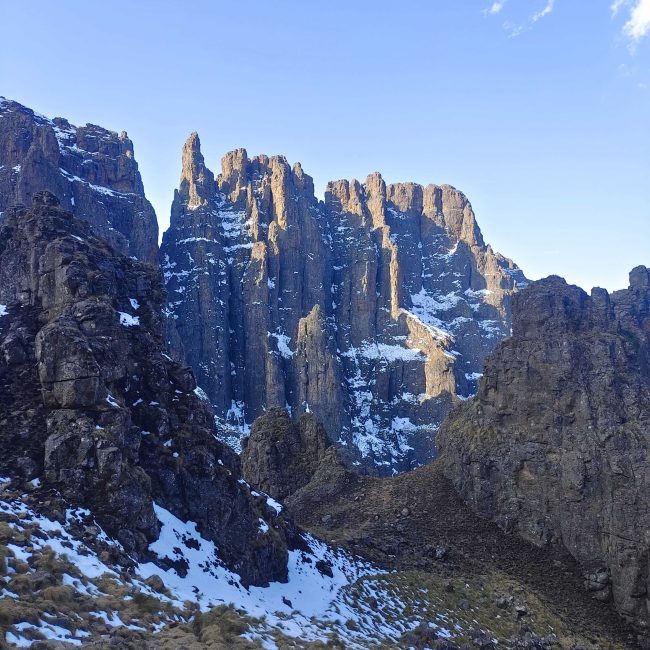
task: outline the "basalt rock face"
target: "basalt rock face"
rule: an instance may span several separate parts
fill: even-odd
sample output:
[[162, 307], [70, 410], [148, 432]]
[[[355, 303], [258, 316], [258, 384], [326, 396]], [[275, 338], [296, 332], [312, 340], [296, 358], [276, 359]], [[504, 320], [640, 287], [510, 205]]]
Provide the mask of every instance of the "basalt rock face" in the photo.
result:
[[282, 156], [249, 158], [243, 149], [227, 154], [217, 177], [205, 166], [197, 134], [192, 135], [184, 147], [181, 181], [172, 205], [171, 226], [164, 236], [161, 253], [169, 297], [168, 310], [189, 362], [219, 417], [222, 434], [236, 447], [240, 436], [267, 408], [287, 408], [294, 418], [311, 411], [323, 422], [330, 440], [345, 448], [351, 462], [388, 475], [427, 461], [433, 456], [435, 431], [454, 400], [473, 394], [486, 355], [510, 329], [510, 297], [526, 280], [517, 267], [485, 245], [466, 196], [449, 186], [386, 185], [379, 174], [370, 175], [365, 183], [338, 181], [327, 186], [324, 203], [315, 198], [312, 180], [297, 163], [292, 168]]
[[92, 124], [77, 128], [62, 118], [49, 119], [17, 103], [0, 97], [0, 218], [11, 207], [19, 204], [30, 205], [34, 193], [44, 190], [51, 191], [59, 198], [63, 207], [91, 224], [94, 233], [112, 245], [115, 249], [144, 261], [157, 262], [158, 228], [155, 213], [145, 194], [137, 163], [134, 158], [133, 144], [125, 132], [118, 134]]
[[650, 572], [650, 279], [646, 267], [637, 267], [630, 275], [630, 289], [611, 293], [595, 288], [590, 295], [554, 276], [536, 283], [515, 296], [513, 307], [513, 336], [500, 344], [489, 359], [475, 399], [452, 412], [440, 433], [441, 456], [448, 474], [465, 500], [481, 513], [537, 544], [561, 543], [584, 567], [586, 588], [602, 600], [612, 599], [620, 612], [648, 629]]
[[253, 485], [277, 499], [284, 500], [301, 488], [308, 484], [331, 449], [331, 445], [323, 426], [313, 414], [303, 414], [298, 422], [293, 422], [285, 409], [273, 408], [255, 421], [251, 434], [241, 455], [242, 469], [245, 479]]
[[287, 543], [295, 535], [290, 521], [267, 505], [265, 496], [254, 494], [241, 478], [239, 460], [227, 446], [217, 441], [213, 415], [209, 406], [197, 395], [193, 371], [173, 361], [163, 352], [162, 311], [165, 295], [161, 272], [150, 265], [124, 256], [93, 235], [90, 226], [59, 207], [52, 193], [35, 193], [33, 207], [9, 211], [0, 230], [0, 472], [29, 480], [39, 476], [45, 488], [55, 488], [72, 503], [90, 508], [99, 523], [135, 557], [145, 557], [148, 545], [160, 534], [154, 503], [183, 519], [196, 522], [202, 535], [216, 542], [221, 559], [247, 583], [262, 584], [287, 578]]

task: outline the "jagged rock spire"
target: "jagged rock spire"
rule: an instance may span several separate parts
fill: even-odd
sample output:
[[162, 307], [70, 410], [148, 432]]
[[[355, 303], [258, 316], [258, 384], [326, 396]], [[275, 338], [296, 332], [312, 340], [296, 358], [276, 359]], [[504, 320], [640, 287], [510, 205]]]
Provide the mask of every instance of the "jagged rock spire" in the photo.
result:
[[174, 204], [177, 209], [182, 207], [193, 210], [207, 204], [216, 194], [216, 188], [214, 175], [205, 165], [204, 158], [201, 152], [199, 134], [194, 131], [187, 140], [183, 148], [182, 157], [182, 167], [179, 190], [176, 192]]
[[483, 245], [468, 199], [449, 186], [422, 186], [415, 183], [386, 184], [377, 172], [364, 181], [340, 180], [328, 184], [323, 203], [315, 199], [312, 180], [298, 164], [291, 167], [284, 156], [248, 156], [243, 148], [224, 156], [211, 207], [199, 208], [213, 177], [206, 175], [197, 135], [192, 135], [183, 152], [183, 177], [175, 205], [181, 218], [173, 219], [162, 245], [169, 296], [168, 310], [177, 327], [187, 356], [224, 427], [224, 437], [235, 440], [268, 408], [289, 406], [294, 417], [309, 411], [321, 419], [332, 440], [343, 440], [365, 464], [390, 472], [409, 468], [433, 455], [433, 433], [456, 395], [471, 395], [485, 358], [496, 342], [510, 331], [509, 296], [525, 279], [518, 269]]
[[240, 148], [226, 154], [221, 161], [222, 172], [219, 178], [219, 184], [222, 192], [229, 196], [231, 201], [236, 202], [240, 197], [247, 184], [246, 172], [248, 164], [248, 157], [246, 149]]

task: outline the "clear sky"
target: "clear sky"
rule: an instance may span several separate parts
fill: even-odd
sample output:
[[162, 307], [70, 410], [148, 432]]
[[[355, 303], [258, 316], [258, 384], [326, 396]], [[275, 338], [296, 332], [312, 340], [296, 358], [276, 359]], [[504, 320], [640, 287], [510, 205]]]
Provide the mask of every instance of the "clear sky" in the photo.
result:
[[282, 153], [313, 176], [320, 196], [328, 179], [363, 178], [378, 169], [388, 182], [405, 180], [451, 184], [463, 190], [472, 202], [485, 237], [496, 249], [515, 260], [532, 279], [555, 273], [587, 288], [597, 285], [612, 289], [625, 287], [631, 266], [650, 263], [650, 0], [352, 0], [146, 1], [0, 0], [0, 93], [51, 117], [61, 115], [80, 125], [90, 121], [115, 130], [127, 130], [133, 141], [148, 196], [155, 206], [162, 229], [166, 227], [174, 187], [178, 184], [181, 145], [192, 130], [199, 131], [207, 164], [217, 173], [223, 153], [243, 145], [251, 153]]

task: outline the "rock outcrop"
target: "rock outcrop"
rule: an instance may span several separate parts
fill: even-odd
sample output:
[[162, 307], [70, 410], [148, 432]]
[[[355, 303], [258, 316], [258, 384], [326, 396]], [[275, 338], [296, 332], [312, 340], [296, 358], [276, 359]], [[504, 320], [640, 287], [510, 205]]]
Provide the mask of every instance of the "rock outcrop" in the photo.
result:
[[526, 280], [516, 265], [486, 247], [466, 196], [450, 186], [422, 186], [411, 183], [387, 185], [378, 173], [368, 177], [366, 183], [339, 181], [327, 185], [324, 203], [315, 198], [312, 180], [297, 163], [292, 168], [282, 156], [249, 158], [243, 149], [227, 154], [217, 177], [206, 167], [196, 133], [184, 146], [181, 181], [172, 206], [170, 229], [164, 234], [161, 254], [169, 295], [168, 310], [189, 362], [219, 417], [223, 437], [237, 448], [240, 436], [249, 433], [252, 422], [270, 408], [287, 408], [294, 418], [311, 411], [323, 422], [330, 440], [346, 449], [354, 464], [387, 475], [419, 465], [433, 457], [435, 432], [453, 401], [473, 394], [486, 355], [510, 329], [510, 297]]
[[578, 560], [584, 571], [586, 588], [601, 600], [612, 599], [620, 612], [646, 629], [649, 623], [650, 537], [650, 279], [646, 267], [638, 267], [630, 273], [630, 288], [609, 294], [604, 289], [593, 289], [591, 295], [555, 276], [539, 281], [515, 296], [513, 307], [513, 335], [499, 345], [489, 359], [476, 398], [451, 413], [439, 436], [442, 460], [459, 493], [477, 511], [538, 545], [561, 544]]
[[248, 482], [279, 500], [284, 500], [310, 482], [322, 463], [330, 454], [335, 452], [322, 425], [313, 414], [303, 414], [297, 422], [292, 421], [286, 410], [274, 408], [270, 410], [255, 421], [241, 456], [243, 475]]
[[266, 496], [253, 492], [241, 478], [239, 460], [228, 447], [217, 441], [213, 415], [208, 405], [198, 396], [193, 372], [164, 354], [161, 318], [165, 295], [161, 272], [152, 266], [120, 254], [94, 236], [90, 226], [59, 207], [59, 201], [49, 192], [36, 192], [32, 208], [8, 211], [0, 230], [0, 472], [28, 480], [40, 478], [44, 488], [55, 488], [71, 503], [90, 508], [100, 524], [134, 557], [146, 557], [148, 546], [160, 533], [154, 505], [160, 505], [182, 519], [196, 522], [201, 535], [216, 542], [221, 559], [241, 576], [245, 584], [262, 584], [287, 578], [287, 546], [295, 534], [290, 520], [268, 504]]
[[125, 254], [134, 256], [141, 260], [156, 263], [158, 247], [158, 228], [155, 212], [146, 197], [134, 153], [133, 144], [125, 132], [118, 134], [92, 124], [81, 127], [74, 126], [62, 118], [49, 119], [16, 102], [0, 98], [0, 221], [9, 208], [19, 204], [30, 205], [34, 194], [43, 190], [51, 191], [60, 199], [61, 205], [76, 216], [89, 222], [95, 234]]

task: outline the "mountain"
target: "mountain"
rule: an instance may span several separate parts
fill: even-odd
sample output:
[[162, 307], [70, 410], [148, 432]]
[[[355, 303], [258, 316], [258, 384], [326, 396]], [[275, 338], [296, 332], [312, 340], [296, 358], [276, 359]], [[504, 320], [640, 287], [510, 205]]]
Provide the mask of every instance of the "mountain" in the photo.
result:
[[41, 480], [77, 507], [90, 508], [100, 525], [134, 558], [143, 557], [161, 531], [154, 507], [161, 506], [179, 518], [195, 521], [202, 535], [218, 544], [223, 562], [238, 571], [245, 583], [268, 584], [269, 580], [287, 580], [287, 544], [294, 533], [290, 522], [284, 522], [262, 497], [254, 497], [240, 479], [239, 461], [229, 448], [215, 440], [214, 420], [209, 408], [195, 393], [196, 385], [191, 370], [174, 362], [164, 353], [161, 316], [164, 294], [160, 270], [116, 252], [94, 235], [88, 225], [60, 207], [51, 192], [37, 192], [31, 208], [9, 211], [0, 228], [0, 349], [3, 353], [0, 365], [0, 471], [6, 475]]
[[91, 224], [94, 233], [125, 254], [153, 263], [157, 262], [158, 240], [158, 227], [155, 213], [145, 194], [132, 143], [125, 132], [118, 134], [92, 124], [81, 127], [74, 126], [62, 118], [49, 119], [16, 102], [0, 97], [0, 220], [8, 208], [21, 204], [29, 206], [34, 193], [47, 189], [58, 197], [63, 207]]
[[[648, 519], [648, 399], [650, 276], [645, 266], [633, 270], [628, 291], [586, 293], [556, 277], [528, 285], [520, 270], [485, 245], [466, 197], [450, 186], [386, 185], [379, 175], [328, 184], [324, 202], [315, 199], [311, 178], [279, 157], [250, 159], [242, 149], [227, 155], [217, 178], [206, 168], [196, 134], [185, 144], [182, 177], [159, 259], [151, 219], [129, 140], [95, 126], [73, 127], [60, 118], [50, 120], [4, 99], [0, 110], [0, 647], [182, 648], [535, 648], [539, 650], [647, 647]], [[243, 448], [238, 456], [223, 440]]]
[[537, 545], [562, 545], [581, 564], [586, 587], [597, 599], [613, 601], [620, 612], [646, 630], [649, 623], [650, 481], [650, 278], [647, 267], [637, 267], [630, 274], [630, 288], [609, 294], [603, 289], [593, 289], [590, 295], [555, 276], [535, 283], [513, 298], [513, 336], [502, 342], [488, 359], [476, 398], [451, 413], [438, 438], [445, 470], [464, 499], [480, 513]]
[[[217, 439], [213, 414], [197, 388], [192, 372], [166, 355], [163, 338], [163, 280], [159, 269], [120, 253], [95, 236], [89, 224], [61, 208], [53, 193], [35, 192], [31, 206], [7, 210], [0, 232], [0, 639], [10, 647], [180, 648], [356, 648], [435, 647], [441, 650], [458, 650], [470, 643], [484, 647], [553, 648], [559, 637], [579, 646], [586, 637], [520, 581], [516, 582], [516, 597], [507, 597], [511, 582], [501, 577], [486, 584], [482, 577], [424, 560], [418, 571], [406, 564], [397, 571], [387, 556], [371, 562], [329, 538], [329, 544], [297, 529], [286, 508], [242, 479], [238, 457]], [[304, 489], [323, 459], [335, 460], [323, 429], [310, 413], [294, 425], [282, 409], [266, 413], [284, 427], [290, 442], [285, 459], [301, 451], [303, 460], [283, 469], [295, 488]], [[588, 630], [598, 642], [621, 639], [619, 628], [607, 631], [591, 622]], [[271, 438], [261, 422], [253, 426], [256, 438]], [[395, 543], [384, 533], [371, 542], [383, 545]], [[315, 454], [314, 464], [303, 463]]]
[[[241, 437], [248, 434], [253, 421], [268, 408], [287, 408], [294, 418], [311, 411], [324, 423], [330, 440], [346, 450], [348, 462], [372, 472], [391, 474], [422, 464], [435, 456], [435, 433], [454, 401], [473, 395], [485, 357], [510, 330], [510, 297], [526, 280], [516, 266], [486, 246], [465, 195], [448, 186], [386, 185], [378, 173], [369, 176], [365, 183], [338, 181], [327, 185], [324, 202], [315, 198], [313, 183], [298, 164], [291, 169], [284, 158], [260, 156], [249, 160], [243, 149], [227, 154], [217, 179], [205, 165], [198, 136], [193, 134], [184, 147], [181, 179], [160, 254], [168, 295], [164, 333], [171, 357], [192, 367], [216, 414], [221, 437], [239, 451]], [[75, 127], [63, 118], [47, 118], [17, 103], [0, 98], [0, 222], [11, 206], [30, 203], [35, 192], [45, 189], [57, 195], [63, 207], [90, 224], [94, 233], [120, 252], [151, 263], [158, 260], [156, 216], [145, 195], [130, 139], [97, 126]]]
[[390, 475], [430, 460], [435, 455], [434, 435], [453, 402], [472, 396], [486, 356], [510, 330], [510, 302], [512, 294], [527, 283], [520, 269], [485, 245], [468, 199], [453, 187], [408, 183], [386, 184], [377, 172], [364, 183], [343, 181], [328, 183], [324, 202], [315, 199], [313, 182], [298, 163], [291, 167], [282, 156], [249, 158], [244, 149], [226, 154], [217, 178], [206, 166], [197, 134], [192, 134], [183, 149], [181, 181], [172, 205], [170, 229], [164, 233], [161, 256], [169, 296], [167, 308], [185, 354], [220, 421], [222, 436], [236, 448], [254, 420], [270, 407], [286, 408], [294, 418], [310, 411], [324, 423], [329, 438], [346, 451], [348, 461], [369, 471]]

